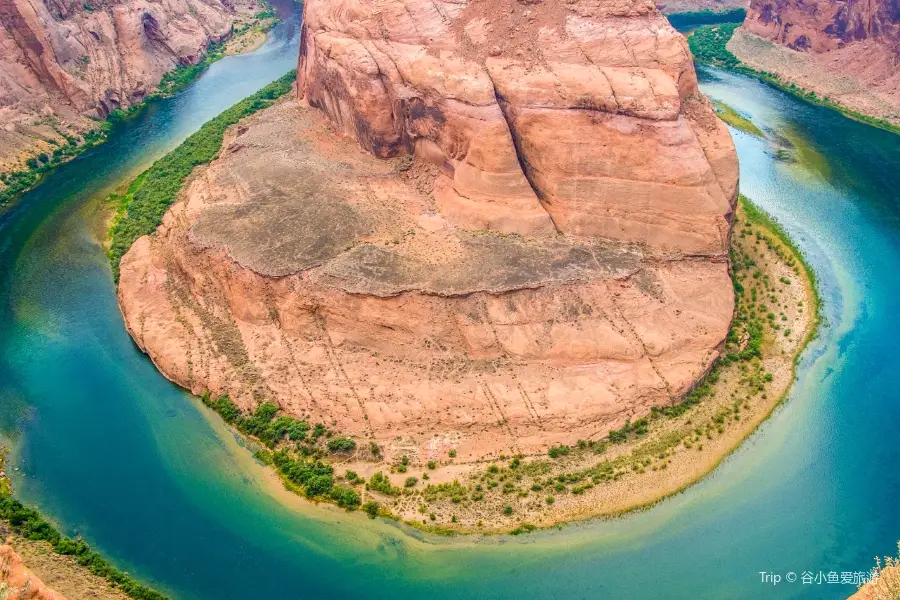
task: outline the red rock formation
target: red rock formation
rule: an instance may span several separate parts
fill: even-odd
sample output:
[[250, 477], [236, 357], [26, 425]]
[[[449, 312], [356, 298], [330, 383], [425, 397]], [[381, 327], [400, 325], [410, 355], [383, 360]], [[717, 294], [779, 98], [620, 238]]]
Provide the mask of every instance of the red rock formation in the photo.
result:
[[460, 226], [511, 233], [597, 235], [695, 253], [721, 254], [726, 251], [730, 216], [736, 193], [736, 163], [730, 138], [699, 98], [692, 61], [685, 41], [649, 1], [494, 2], [334, 0], [312, 0], [306, 3], [299, 72], [299, 93], [377, 156], [392, 156], [413, 151], [435, 163], [445, 175], [434, 194], [445, 215]]
[[155, 236], [140, 239], [121, 261], [119, 300], [129, 332], [166, 375], [196, 392], [227, 393], [245, 409], [269, 398], [287, 411], [384, 444], [388, 456], [434, 457], [450, 444], [466, 459], [492, 452], [538, 452], [553, 444], [597, 437], [649, 411], [651, 405], [678, 401], [717, 357], [734, 309], [727, 254], [738, 167], [730, 136], [696, 88], [696, 77], [684, 40], [650, 4], [592, 0], [566, 2], [307, 0], [298, 88], [313, 109], [286, 102], [258, 114], [229, 134], [219, 158], [194, 178]]
[[900, 66], [900, 7], [895, 0], [874, 0], [865, 2], [858, 0], [841, 1], [833, 0], [802, 1], [796, 0], [752, 0], [744, 28], [752, 33], [796, 50], [807, 50], [822, 52], [841, 48], [853, 42], [868, 40], [876, 41], [890, 48], [897, 56], [897, 65]]
[[6, 598], [20, 600], [66, 600], [62, 595], [49, 588], [37, 577], [26, 568], [18, 554], [8, 545], [0, 545], [0, 598]]
[[209, 42], [229, 36], [234, 19], [257, 9], [252, 0], [204, 0], [200, 1], [168, 0], [153, 2], [146, 0], [0, 0], [0, 170], [7, 170], [21, 164], [43, 138], [61, 138], [60, 133], [83, 130], [93, 124], [85, 117], [98, 116], [103, 117], [115, 108], [127, 106], [141, 99], [158, 84], [163, 74], [180, 64], [194, 64], [202, 57]]

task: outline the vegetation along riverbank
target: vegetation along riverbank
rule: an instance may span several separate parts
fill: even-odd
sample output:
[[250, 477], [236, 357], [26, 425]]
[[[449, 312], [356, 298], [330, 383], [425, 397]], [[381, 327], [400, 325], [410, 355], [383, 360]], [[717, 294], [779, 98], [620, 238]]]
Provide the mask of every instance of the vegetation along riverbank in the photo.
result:
[[114, 196], [110, 200], [117, 207], [109, 233], [108, 250], [114, 274], [117, 279], [119, 262], [124, 254], [139, 237], [152, 233], [161, 224], [163, 215], [175, 200], [185, 180], [196, 166], [209, 163], [217, 154], [221, 146], [225, 130], [245, 117], [271, 105], [274, 100], [289, 92], [296, 76], [295, 72], [291, 71], [244, 100], [236, 104], [204, 125], [177, 148], [153, 164], [150, 168], [135, 179], [121, 196]]
[[593, 439], [552, 447], [546, 455], [510, 456], [493, 461], [458, 462], [452, 448], [443, 459], [420, 464], [405, 456], [391, 463], [384, 462], [378, 445], [347, 438], [325, 426], [285, 416], [274, 403], [262, 402], [252, 414], [242, 413], [228, 397], [213, 399], [207, 393], [202, 400], [239, 431], [263, 444], [255, 456], [277, 470], [286, 487], [315, 501], [330, 501], [351, 510], [361, 507], [372, 516], [381, 515], [433, 533], [523, 533], [569, 521], [620, 514], [651, 505], [690, 486], [708, 474], [769, 416], [789, 391], [799, 355], [814, 336], [820, 321], [815, 275], [782, 228], [743, 196], [740, 201], [731, 252], [737, 308], [725, 353], [702, 382], [684, 398], [654, 408], [651, 414]]
[[758, 78], [764, 82], [806, 101], [838, 111], [850, 118], [895, 133], [900, 133], [900, 127], [885, 120], [861, 113], [843, 105], [830, 98], [800, 87], [794, 83], [785, 80], [777, 74], [755, 69], [741, 62], [726, 46], [741, 23], [726, 23], [713, 25], [702, 25], [688, 35], [689, 45], [695, 59], [700, 62]]

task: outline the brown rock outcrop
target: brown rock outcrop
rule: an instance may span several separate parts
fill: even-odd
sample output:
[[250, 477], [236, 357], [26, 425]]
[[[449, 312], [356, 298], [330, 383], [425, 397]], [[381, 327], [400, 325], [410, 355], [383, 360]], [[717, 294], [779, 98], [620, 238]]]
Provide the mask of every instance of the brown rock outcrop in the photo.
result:
[[66, 600], [64, 596], [47, 587], [43, 582], [26, 568], [18, 554], [8, 545], [0, 545], [0, 598], [7, 598], [21, 600]]
[[307, 0], [302, 34], [299, 91], [312, 108], [286, 101], [251, 118], [228, 136], [219, 158], [196, 175], [155, 236], [140, 239], [121, 262], [119, 300], [130, 334], [170, 378], [196, 392], [227, 393], [244, 408], [269, 398], [290, 413], [333, 424], [336, 430], [383, 442], [387, 455], [434, 456], [452, 444], [465, 459], [490, 453], [543, 451], [547, 445], [600, 436], [658, 404], [676, 402], [711, 365], [728, 330], [734, 305], [726, 255], [737, 184], [737, 161], [729, 135], [698, 90], [686, 43], [649, 4], [583, 0], [561, 3]]
[[158, 84], [164, 73], [181, 64], [192, 64], [199, 61], [210, 41], [220, 40], [229, 35], [234, 20], [258, 9], [252, 0], [204, 0], [193, 2], [182, 0], [90, 0], [0, 0], [0, 171], [22, 168], [25, 158], [38, 151], [52, 150], [45, 140], [61, 141], [63, 134], [80, 132], [94, 125], [89, 117], [102, 116], [119, 107], [126, 107], [141, 99]]
[[691, 253], [722, 254], [727, 246], [729, 219], [736, 192], [736, 163], [730, 139], [715, 119], [698, 123], [708, 110], [698, 99], [696, 79], [686, 42], [647, 1], [497, 2], [315, 0], [306, 4], [299, 71], [300, 94], [377, 156], [392, 156], [413, 151], [435, 163], [445, 175], [434, 194], [444, 214], [459, 226], [511, 233], [597, 235], [625, 241], [637, 241]]

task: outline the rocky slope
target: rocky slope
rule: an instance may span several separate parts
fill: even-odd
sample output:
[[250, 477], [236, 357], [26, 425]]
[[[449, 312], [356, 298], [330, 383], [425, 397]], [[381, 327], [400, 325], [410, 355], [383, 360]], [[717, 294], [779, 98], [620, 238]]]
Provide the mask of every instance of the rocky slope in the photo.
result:
[[8, 545], [0, 545], [0, 598], [4, 599], [31, 600], [66, 600], [63, 596], [44, 585], [44, 583], [26, 568], [18, 554]]
[[800, 2], [796, 0], [752, 0], [745, 23], [727, 47], [743, 62], [755, 68], [778, 74], [786, 80], [830, 98], [856, 111], [900, 124], [900, 9], [894, 0], [875, 0], [871, 2], [822, 0], [814, 2]]
[[49, 140], [65, 143], [63, 135], [81, 132], [95, 125], [90, 117], [105, 117], [110, 111], [139, 101], [159, 82], [163, 74], [180, 64], [194, 64], [201, 58], [208, 44], [230, 35], [232, 22], [259, 9], [252, 0], [89, 0], [0, 0], [0, 171], [9, 171], [24, 167], [25, 159], [39, 152], [53, 151]]
[[305, 5], [298, 80], [300, 102], [284, 102], [248, 120], [229, 135], [219, 159], [197, 173], [155, 236], [141, 238], [122, 260], [119, 299], [129, 332], [168, 377], [196, 392], [227, 393], [244, 408], [269, 398], [289, 412], [383, 444], [388, 458], [401, 453], [421, 458], [455, 447], [463, 459], [505, 452], [538, 452], [553, 444], [597, 436], [687, 392], [717, 356], [734, 311], [727, 252], [737, 187], [737, 160], [727, 130], [699, 92], [687, 45], [650, 3], [579, 0], [569, 2], [308, 0]]

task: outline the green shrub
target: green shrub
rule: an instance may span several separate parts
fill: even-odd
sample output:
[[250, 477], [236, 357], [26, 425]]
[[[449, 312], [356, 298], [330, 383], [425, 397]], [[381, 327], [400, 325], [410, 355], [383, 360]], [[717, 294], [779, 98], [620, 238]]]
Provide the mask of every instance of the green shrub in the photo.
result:
[[413, 487], [418, 483], [418, 479], [415, 477], [409, 477], [405, 480], [404, 487], [409, 488]]
[[719, 25], [706, 25], [698, 28], [688, 37], [689, 47], [696, 60], [727, 68], [736, 68], [741, 62], [725, 47], [733, 35], [734, 31], [741, 23], [728, 23]]
[[400, 494], [400, 489], [392, 485], [389, 478], [380, 471], [378, 471], [369, 478], [368, 487], [372, 490], [388, 495], [395, 496]]
[[369, 518], [373, 519], [377, 516], [379, 508], [379, 504], [374, 501], [368, 501], [362, 506], [362, 510], [368, 514]]
[[356, 442], [350, 438], [342, 437], [337, 437], [328, 441], [327, 446], [330, 451], [335, 453], [338, 452], [352, 452], [356, 446]]
[[566, 456], [570, 453], [570, 447], [567, 445], [562, 445], [558, 446], [549, 448], [548, 455], [554, 459]]
[[330, 492], [330, 496], [333, 501], [340, 506], [352, 510], [360, 505], [360, 496], [355, 490], [340, 486], [334, 486]]

